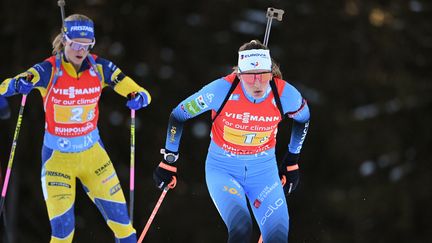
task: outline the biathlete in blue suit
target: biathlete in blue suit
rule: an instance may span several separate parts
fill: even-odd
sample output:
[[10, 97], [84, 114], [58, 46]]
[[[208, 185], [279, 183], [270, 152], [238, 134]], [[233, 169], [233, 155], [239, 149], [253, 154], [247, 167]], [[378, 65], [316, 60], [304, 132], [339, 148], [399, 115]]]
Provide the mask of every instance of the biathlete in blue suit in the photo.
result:
[[[205, 165], [207, 186], [214, 203], [227, 227], [229, 243], [250, 242], [252, 231], [252, 219], [246, 203], [251, 205], [253, 215], [260, 228], [264, 242], [288, 242], [289, 216], [285, 195], [296, 189], [299, 181], [299, 170], [298, 161], [300, 152], [308, 130], [310, 117], [308, 105], [297, 89], [283, 80], [278, 66], [273, 62], [268, 49], [256, 39], [239, 47], [238, 66], [235, 67], [233, 73], [225, 77], [217, 79], [181, 102], [171, 113], [168, 126], [165, 148], [161, 150], [164, 160], [156, 167], [153, 176], [158, 188], [174, 188], [177, 180], [177, 172], [176, 163], [183, 126], [186, 121], [207, 111], [211, 111], [213, 122], [211, 132], [211, 140]], [[275, 153], [277, 126], [284, 117], [293, 118], [293, 123], [289, 145], [285, 156], [278, 166]]]

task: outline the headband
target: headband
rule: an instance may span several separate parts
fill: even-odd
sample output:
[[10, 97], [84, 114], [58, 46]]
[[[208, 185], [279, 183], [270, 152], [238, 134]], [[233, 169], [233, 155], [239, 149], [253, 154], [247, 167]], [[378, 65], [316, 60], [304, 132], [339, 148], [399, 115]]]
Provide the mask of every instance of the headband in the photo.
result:
[[94, 26], [92, 21], [90, 20], [74, 20], [70, 21], [65, 21], [65, 34], [71, 39], [77, 38], [81, 38], [94, 39]]
[[273, 69], [271, 68], [272, 64], [269, 50], [259, 49], [251, 49], [253, 50], [249, 50], [241, 51], [239, 52], [238, 65], [238, 67], [240, 72], [244, 72], [252, 70], [266, 70], [270, 71]]

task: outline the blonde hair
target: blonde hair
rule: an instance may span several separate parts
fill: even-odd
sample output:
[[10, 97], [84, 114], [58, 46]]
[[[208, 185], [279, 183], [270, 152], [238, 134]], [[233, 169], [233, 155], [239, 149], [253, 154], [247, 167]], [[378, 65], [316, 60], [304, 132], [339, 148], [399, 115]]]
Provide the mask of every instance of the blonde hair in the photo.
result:
[[[59, 53], [63, 50], [64, 46], [63, 39], [63, 31], [61, 31], [54, 39], [52, 43], [53, 51], [52, 49], [52, 54], [55, 55]], [[65, 21], [82, 20], [87, 20], [92, 21], [90, 18], [84, 15], [80, 14], [72, 14], [65, 19]]]
[[[238, 51], [241, 51], [255, 49], [262, 49], [267, 50], [269, 49], [258, 40], [252, 40], [252, 41], [245, 43], [241, 46], [240, 47]], [[282, 73], [279, 66], [275, 61], [273, 58], [271, 58], [272, 62], [272, 72], [273, 76], [278, 78], [282, 79]], [[234, 66], [233, 69], [235, 73], [238, 73], [238, 66]]]

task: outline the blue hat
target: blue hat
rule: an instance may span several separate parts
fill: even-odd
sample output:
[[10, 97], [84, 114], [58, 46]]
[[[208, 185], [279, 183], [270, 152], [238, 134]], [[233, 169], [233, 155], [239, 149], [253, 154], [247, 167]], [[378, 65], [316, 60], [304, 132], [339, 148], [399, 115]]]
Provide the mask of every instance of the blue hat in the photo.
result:
[[74, 20], [70, 21], [65, 21], [65, 33], [70, 39], [79, 38], [83, 38], [94, 39], [94, 28], [93, 21], [89, 20]]

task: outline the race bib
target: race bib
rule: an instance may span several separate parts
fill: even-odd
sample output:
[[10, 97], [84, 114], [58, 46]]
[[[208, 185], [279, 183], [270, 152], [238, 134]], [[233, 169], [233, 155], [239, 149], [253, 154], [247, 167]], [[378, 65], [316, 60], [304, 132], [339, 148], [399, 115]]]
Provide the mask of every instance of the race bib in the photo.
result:
[[259, 146], [267, 142], [269, 139], [271, 135], [271, 131], [259, 132], [247, 131], [236, 129], [226, 126], [224, 126], [224, 131], [223, 138], [224, 140], [233, 144], [245, 146]]
[[96, 104], [89, 104], [91, 105], [72, 106], [54, 105], [54, 119], [56, 123], [63, 124], [73, 124], [89, 122], [95, 118], [95, 108]]

